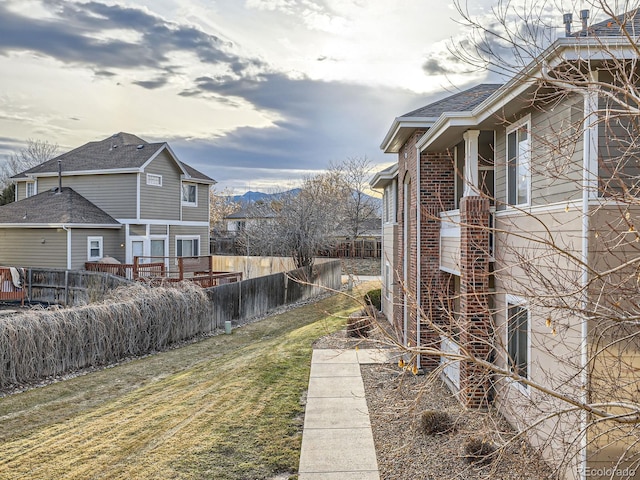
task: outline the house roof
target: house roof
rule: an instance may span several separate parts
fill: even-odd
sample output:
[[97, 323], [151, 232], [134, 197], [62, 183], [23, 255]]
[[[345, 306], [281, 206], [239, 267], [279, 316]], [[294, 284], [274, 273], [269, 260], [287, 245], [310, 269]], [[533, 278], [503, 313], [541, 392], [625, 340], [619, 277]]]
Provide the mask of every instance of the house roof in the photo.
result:
[[163, 150], [167, 149], [185, 174], [192, 179], [211, 182], [215, 181], [206, 175], [178, 160], [166, 142], [150, 143], [133, 134], [121, 132], [100, 141], [90, 142], [58, 156], [12, 177], [15, 179], [33, 176], [56, 174], [58, 170], [58, 161], [61, 161], [64, 172], [98, 172], [140, 169]]
[[224, 217], [226, 219], [256, 219], [277, 218], [278, 214], [270, 207], [266, 205], [259, 205], [253, 204], [247, 207], [244, 207], [239, 210]]
[[480, 84], [432, 103], [403, 115], [399, 118], [408, 117], [422, 117], [429, 118], [438, 117], [445, 112], [451, 112], [470, 111], [497, 90], [503, 84]]
[[428, 148], [434, 151], [440, 151], [448, 146], [454, 138], [459, 138], [464, 131], [471, 128], [480, 128], [486, 122], [490, 123], [501, 122], [509, 114], [510, 109], [514, 114], [518, 107], [530, 102], [527, 91], [536, 87], [531, 79], [542, 75], [541, 70], [568, 60], [586, 59], [595, 62], [612, 58], [635, 58], [637, 54], [634, 38], [630, 40], [622, 35], [622, 26], [633, 36], [640, 32], [640, 8], [593, 25], [587, 29], [588, 35], [578, 32], [568, 37], [560, 37], [517, 75], [485, 98], [468, 112], [447, 111], [442, 113], [416, 145], [422, 151]]
[[471, 111], [500, 88], [502, 84], [480, 84], [407, 113], [395, 119], [388, 131], [381, 145], [381, 149], [386, 153], [397, 153], [412, 133], [417, 129], [429, 129], [444, 112], [464, 112]]
[[52, 189], [24, 199], [0, 207], [0, 227], [14, 226], [18, 227], [39, 226], [54, 226], [58, 225], [73, 226], [81, 225], [108, 228], [118, 228], [122, 225], [107, 213], [69, 187], [63, 187], [59, 194], [57, 188]]
[[581, 30], [572, 34], [572, 36], [579, 37], [591, 36], [596, 37], [604, 37], [619, 36], [623, 35], [622, 28], [633, 37], [640, 37], [640, 8], [635, 9], [620, 15], [592, 25], [585, 30]]

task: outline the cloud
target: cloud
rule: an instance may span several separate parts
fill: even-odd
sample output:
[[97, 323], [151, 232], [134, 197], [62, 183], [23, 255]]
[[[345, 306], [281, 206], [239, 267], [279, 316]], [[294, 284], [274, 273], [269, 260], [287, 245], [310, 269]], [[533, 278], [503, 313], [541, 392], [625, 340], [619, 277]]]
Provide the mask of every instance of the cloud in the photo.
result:
[[110, 69], [158, 69], [172, 74], [170, 58], [171, 53], [187, 53], [195, 55], [202, 64], [224, 66], [233, 74], [240, 75], [262, 63], [255, 59], [245, 59], [233, 53], [231, 44], [194, 26], [171, 22], [139, 8], [111, 5], [98, 2], [78, 3], [59, 0], [52, 0], [40, 4], [51, 13], [48, 17], [34, 18], [10, 10], [11, 2], [0, 3], [0, 53], [6, 54], [12, 51], [28, 51], [52, 57], [64, 63], [77, 64], [93, 67], [100, 76], [111, 75]]
[[204, 77], [197, 78], [197, 85], [191, 94], [205, 95], [212, 94], [235, 97], [250, 103], [260, 110], [273, 110], [282, 117], [267, 128], [242, 127], [227, 133], [221, 137], [207, 141], [187, 141], [177, 138], [170, 141], [173, 147], [184, 160], [221, 181], [227, 179], [231, 168], [236, 176], [231, 179], [235, 185], [242, 183], [242, 171], [246, 179], [255, 177], [254, 168], [276, 171], [280, 170], [280, 176], [287, 176], [286, 170], [318, 171], [326, 168], [330, 161], [339, 162], [350, 156], [367, 156], [375, 160], [384, 158], [378, 146], [394, 117], [429, 102], [422, 96], [406, 90], [335, 82], [316, 81], [307, 78], [297, 79], [274, 73], [265, 74], [254, 80], [230, 81]]
[[168, 78], [162, 77], [163, 78], [158, 78], [154, 80], [138, 81], [133, 81], [132, 83], [141, 87], [152, 90], [162, 87], [168, 83]]

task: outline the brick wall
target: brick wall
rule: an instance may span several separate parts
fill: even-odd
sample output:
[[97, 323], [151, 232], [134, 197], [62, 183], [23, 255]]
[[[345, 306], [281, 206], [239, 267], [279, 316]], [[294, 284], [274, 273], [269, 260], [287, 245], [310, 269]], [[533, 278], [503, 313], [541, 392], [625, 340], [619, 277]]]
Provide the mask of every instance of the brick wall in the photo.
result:
[[[491, 353], [490, 335], [491, 331], [491, 320], [488, 301], [489, 285], [489, 200], [478, 196], [462, 197], [460, 204], [461, 230], [460, 274], [460, 317], [459, 321], [461, 346], [477, 358], [489, 361]], [[487, 405], [490, 382], [488, 372], [473, 362], [461, 362], [459, 399], [468, 407], [479, 407]]]
[[[398, 229], [395, 243], [398, 254], [397, 267], [399, 278], [404, 279], [403, 260], [407, 258], [407, 282], [399, 292], [394, 313], [394, 323], [400, 332], [404, 323], [403, 293], [408, 297], [407, 304], [409, 313], [408, 330], [409, 346], [417, 345], [417, 325], [416, 302], [419, 287], [421, 306], [426, 318], [421, 319], [420, 328], [420, 345], [439, 348], [440, 339], [429, 325], [430, 321], [445, 323], [448, 312], [440, 306], [451, 293], [451, 276], [439, 270], [440, 222], [439, 212], [454, 208], [455, 189], [453, 159], [448, 153], [435, 154], [431, 153], [420, 154], [420, 198], [418, 203], [416, 183], [418, 171], [418, 162], [415, 145], [426, 131], [416, 131], [399, 151], [398, 188]], [[422, 367], [431, 368], [438, 366], [439, 356], [421, 356], [420, 361]], [[418, 208], [420, 209], [420, 279], [418, 279], [418, 257], [417, 232]], [[407, 219], [408, 252], [404, 251], [405, 218]], [[408, 191], [408, 215], [405, 217], [405, 185], [409, 186]]]
[[[455, 200], [455, 178], [453, 157], [447, 153], [421, 153], [421, 184], [420, 188], [421, 214], [420, 238], [421, 246], [421, 303], [424, 314], [421, 325], [421, 346], [440, 349], [440, 336], [432, 329], [430, 322], [442, 325], [448, 322], [449, 310], [442, 305], [448, 305], [448, 299], [451, 295], [452, 286], [451, 275], [440, 270], [440, 212], [453, 209]], [[437, 367], [440, 361], [440, 357], [423, 355], [421, 359], [421, 367], [428, 369]]]

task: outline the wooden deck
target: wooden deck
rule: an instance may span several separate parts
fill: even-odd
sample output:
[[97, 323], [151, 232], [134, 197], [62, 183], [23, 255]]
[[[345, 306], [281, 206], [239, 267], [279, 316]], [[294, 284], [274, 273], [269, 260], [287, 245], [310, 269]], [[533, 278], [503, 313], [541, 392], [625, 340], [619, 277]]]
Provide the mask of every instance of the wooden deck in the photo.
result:
[[212, 258], [208, 256], [199, 256], [197, 257], [134, 257], [134, 264], [117, 264], [86, 262], [85, 269], [89, 271], [109, 273], [118, 276], [155, 285], [159, 285], [187, 280], [196, 283], [204, 288], [216, 286], [223, 284], [242, 281], [242, 272], [226, 272], [214, 271], [212, 267]]

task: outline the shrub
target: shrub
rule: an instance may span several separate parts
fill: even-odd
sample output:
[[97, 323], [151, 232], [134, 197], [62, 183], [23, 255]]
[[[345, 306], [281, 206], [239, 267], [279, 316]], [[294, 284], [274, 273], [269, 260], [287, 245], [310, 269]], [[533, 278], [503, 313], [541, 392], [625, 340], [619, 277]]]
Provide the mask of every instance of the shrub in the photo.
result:
[[367, 292], [364, 297], [366, 304], [374, 307], [377, 311], [381, 311], [381, 289], [374, 289]]
[[477, 437], [473, 437], [465, 442], [464, 447], [464, 457], [467, 462], [471, 464], [488, 464], [493, 460], [495, 451], [496, 450], [493, 444], [487, 440]]
[[445, 412], [434, 410], [425, 410], [421, 416], [421, 424], [423, 432], [430, 435], [449, 432], [454, 430], [454, 423], [451, 415]]
[[367, 315], [365, 311], [360, 311], [354, 313], [350, 315], [347, 321], [347, 334], [349, 337], [364, 338], [368, 337], [369, 333], [372, 328], [371, 318]]

